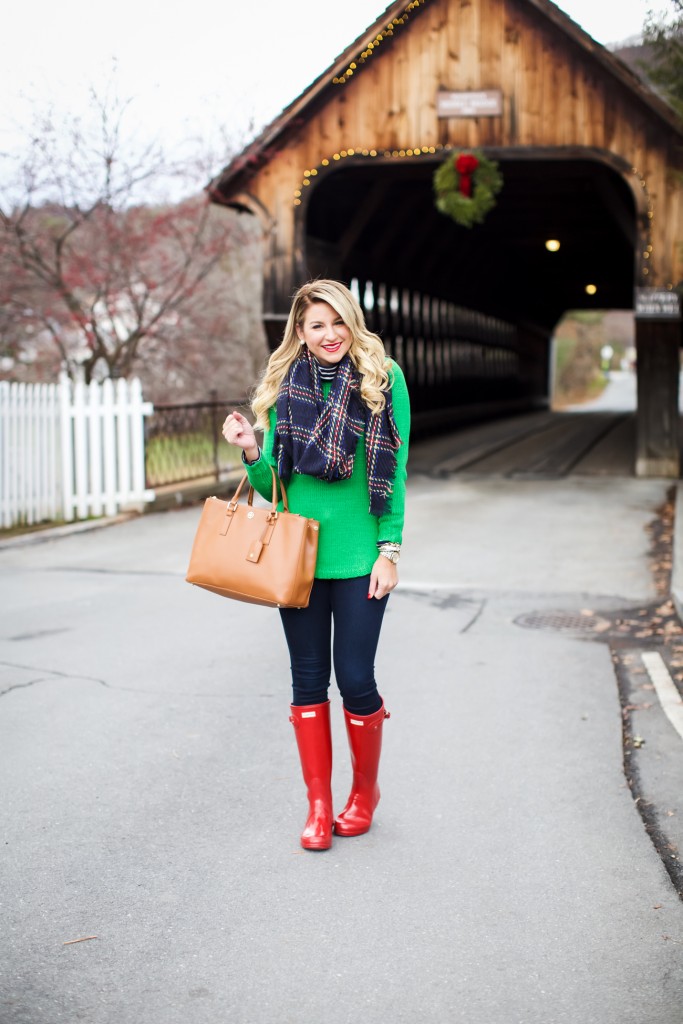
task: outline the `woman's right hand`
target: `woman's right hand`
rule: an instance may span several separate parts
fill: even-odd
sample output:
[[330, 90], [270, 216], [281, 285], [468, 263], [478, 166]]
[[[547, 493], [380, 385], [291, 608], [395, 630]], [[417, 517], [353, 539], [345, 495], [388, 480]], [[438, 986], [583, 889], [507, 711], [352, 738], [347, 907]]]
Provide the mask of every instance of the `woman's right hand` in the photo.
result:
[[248, 420], [241, 413], [235, 412], [228, 415], [223, 424], [222, 433], [227, 442], [243, 449], [247, 462], [255, 462], [259, 456], [259, 451], [254, 430]]

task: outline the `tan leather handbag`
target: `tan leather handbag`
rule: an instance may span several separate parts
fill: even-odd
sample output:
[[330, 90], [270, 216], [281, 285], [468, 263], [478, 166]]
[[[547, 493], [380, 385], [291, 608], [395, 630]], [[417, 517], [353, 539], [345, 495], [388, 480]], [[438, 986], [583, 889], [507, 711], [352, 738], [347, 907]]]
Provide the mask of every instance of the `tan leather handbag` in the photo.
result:
[[[248, 476], [244, 475], [232, 499], [226, 502], [214, 497], [206, 498], [195, 537], [186, 578], [187, 582], [226, 597], [245, 602], [284, 608], [302, 608], [308, 605], [314, 577], [319, 535], [319, 522], [289, 512], [285, 486], [272, 468], [273, 477], [272, 505], [270, 509], [253, 506], [254, 487], [249, 488], [247, 504], [239, 504], [238, 499]], [[277, 511], [277, 488], [279, 482], [284, 511]]]

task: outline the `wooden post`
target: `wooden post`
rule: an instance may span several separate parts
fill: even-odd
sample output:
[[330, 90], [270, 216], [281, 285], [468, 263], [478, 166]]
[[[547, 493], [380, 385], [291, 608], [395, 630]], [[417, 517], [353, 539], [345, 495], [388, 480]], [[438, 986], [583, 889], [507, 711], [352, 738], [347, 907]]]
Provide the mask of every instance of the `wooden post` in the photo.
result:
[[678, 478], [680, 471], [678, 414], [681, 327], [679, 322], [644, 319], [636, 319], [637, 381], [637, 403], [636, 476]]

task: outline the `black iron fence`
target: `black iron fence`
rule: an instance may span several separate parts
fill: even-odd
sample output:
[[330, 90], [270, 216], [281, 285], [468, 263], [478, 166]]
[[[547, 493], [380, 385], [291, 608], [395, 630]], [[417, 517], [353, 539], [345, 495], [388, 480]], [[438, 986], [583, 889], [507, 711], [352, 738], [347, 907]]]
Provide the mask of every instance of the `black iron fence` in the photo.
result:
[[221, 428], [228, 410], [239, 408], [247, 414], [245, 398], [218, 400], [213, 398], [209, 402], [155, 405], [153, 414], [145, 419], [145, 439], [146, 485], [151, 488], [210, 477], [218, 481], [222, 475], [239, 465], [240, 452], [227, 444], [221, 435]]

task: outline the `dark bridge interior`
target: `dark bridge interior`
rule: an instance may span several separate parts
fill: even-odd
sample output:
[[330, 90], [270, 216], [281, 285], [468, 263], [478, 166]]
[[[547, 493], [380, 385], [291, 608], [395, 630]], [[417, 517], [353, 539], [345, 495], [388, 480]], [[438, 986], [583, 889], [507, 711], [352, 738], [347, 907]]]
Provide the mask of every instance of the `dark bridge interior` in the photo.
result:
[[[529, 409], [547, 400], [549, 339], [558, 320], [567, 309], [632, 308], [637, 231], [633, 198], [623, 177], [601, 162], [584, 158], [498, 159], [505, 184], [484, 224], [464, 229], [435, 209], [431, 178], [442, 157], [347, 157], [313, 184], [301, 210], [302, 245], [308, 274], [337, 276], [356, 287], [371, 327], [381, 333], [389, 350], [405, 368], [411, 389], [413, 404], [425, 423], [447, 409], [458, 418], [493, 404]], [[549, 238], [560, 241], [560, 250], [551, 253], [544, 244]], [[595, 294], [587, 294], [586, 285], [595, 285]]]

